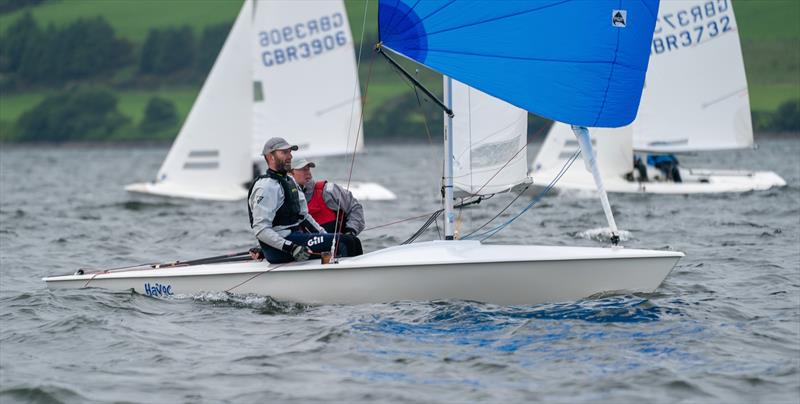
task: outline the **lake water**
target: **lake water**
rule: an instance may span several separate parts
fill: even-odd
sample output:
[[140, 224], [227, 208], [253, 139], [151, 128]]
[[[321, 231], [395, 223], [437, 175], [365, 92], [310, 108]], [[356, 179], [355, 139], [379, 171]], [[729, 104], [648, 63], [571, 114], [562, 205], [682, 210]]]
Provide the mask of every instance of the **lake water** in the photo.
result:
[[[506, 307], [459, 301], [405, 302], [351, 306], [309, 306], [257, 296], [210, 294], [177, 299], [158, 299], [136, 294], [98, 290], [48, 291], [41, 277], [72, 272], [79, 267], [104, 267], [202, 257], [243, 250], [253, 245], [245, 204], [160, 199], [126, 194], [124, 184], [153, 178], [167, 148], [7, 147], [0, 148], [0, 402], [212, 402], [332, 401], [405, 402], [775, 402], [798, 403], [800, 393], [800, 137], [760, 137], [760, 150], [716, 153], [682, 158], [685, 166], [773, 170], [787, 179], [787, 188], [733, 195], [660, 196], [650, 195], [610, 196], [619, 226], [632, 234], [625, 247], [677, 249], [687, 254], [656, 293], [533, 306]], [[369, 227], [438, 210], [441, 147], [428, 145], [375, 146], [356, 158], [354, 179], [381, 182], [400, 196], [393, 202], [364, 202]], [[602, 246], [606, 241], [592, 239], [592, 230], [606, 226], [600, 204], [594, 197], [567, 194], [548, 197], [495, 237], [491, 242]], [[365, 251], [395, 245], [410, 236], [425, 219], [418, 219], [362, 233]], [[488, 219], [511, 200], [503, 194], [462, 213], [465, 230]], [[317, 160], [317, 178], [346, 178], [350, 161], [329, 158]], [[517, 213], [531, 198], [523, 196], [506, 214]], [[437, 238], [435, 226], [422, 239]]]

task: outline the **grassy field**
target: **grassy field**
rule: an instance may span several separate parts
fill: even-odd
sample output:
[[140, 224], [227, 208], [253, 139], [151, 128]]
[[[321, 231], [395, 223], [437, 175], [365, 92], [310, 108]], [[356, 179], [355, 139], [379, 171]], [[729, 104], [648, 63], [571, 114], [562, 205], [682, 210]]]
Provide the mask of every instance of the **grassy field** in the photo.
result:
[[117, 35], [137, 43], [143, 42], [151, 28], [188, 25], [194, 28], [198, 34], [204, 27], [225, 22], [233, 22], [241, 5], [240, 0], [63, 0], [47, 2], [38, 6], [17, 11], [0, 16], [0, 31], [5, 32], [6, 28], [28, 10], [43, 27], [49, 24], [62, 26], [80, 18], [102, 16], [115, 28]]
[[[151, 97], [158, 96], [170, 100], [175, 104], [181, 119], [187, 115], [200, 89], [193, 87], [184, 87], [158, 91], [145, 91], [141, 90], [131, 91], [117, 91], [119, 110], [136, 124], [142, 120], [146, 106]], [[38, 91], [23, 94], [7, 95], [0, 96], [0, 121], [8, 123], [13, 122], [25, 111], [32, 108], [47, 96], [56, 92]]]
[[[734, 4], [750, 88], [751, 106], [753, 110], [771, 111], [787, 100], [800, 97], [800, 0], [734, 0]], [[171, 26], [190, 25], [198, 35], [204, 27], [234, 20], [242, 4], [242, 0], [52, 0], [38, 6], [0, 15], [0, 33], [25, 12], [30, 11], [40, 24], [62, 26], [80, 18], [103, 16], [113, 25], [119, 35], [141, 45], [150, 29]], [[377, 39], [377, 1], [345, 0], [354, 37], [358, 42], [364, 32], [363, 62], [360, 71], [362, 87], [366, 85], [368, 68], [372, 52], [372, 46]], [[151, 96], [156, 95], [172, 100], [177, 106], [182, 118], [186, 116], [200, 85], [193, 89], [183, 86], [150, 92], [142, 91], [119, 91], [120, 110], [135, 122], [140, 122], [146, 104]], [[412, 92], [406, 83], [390, 70], [384, 60], [375, 60], [369, 90], [365, 113], [368, 120], [381, 105], [395, 97]], [[30, 93], [0, 95], [0, 127], [8, 127], [21, 114], [43, 99], [49, 92], [37, 91]], [[436, 90], [440, 88], [438, 78], [421, 68], [421, 80]]]

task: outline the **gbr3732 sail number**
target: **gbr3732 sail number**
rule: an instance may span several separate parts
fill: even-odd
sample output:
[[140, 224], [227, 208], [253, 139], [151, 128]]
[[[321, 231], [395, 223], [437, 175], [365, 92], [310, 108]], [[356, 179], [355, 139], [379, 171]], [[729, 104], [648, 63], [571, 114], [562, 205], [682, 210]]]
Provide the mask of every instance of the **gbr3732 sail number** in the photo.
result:
[[265, 30], [258, 32], [259, 42], [262, 49], [261, 56], [262, 64], [266, 67], [270, 67], [283, 64], [302, 59], [308, 59], [347, 44], [347, 36], [344, 27], [345, 18], [342, 13], [337, 12], [330, 15], [326, 15], [303, 22]]
[[662, 13], [657, 20], [651, 49], [651, 53], [656, 55], [705, 42], [734, 29], [730, 14], [729, 0], [710, 0], [681, 10]]

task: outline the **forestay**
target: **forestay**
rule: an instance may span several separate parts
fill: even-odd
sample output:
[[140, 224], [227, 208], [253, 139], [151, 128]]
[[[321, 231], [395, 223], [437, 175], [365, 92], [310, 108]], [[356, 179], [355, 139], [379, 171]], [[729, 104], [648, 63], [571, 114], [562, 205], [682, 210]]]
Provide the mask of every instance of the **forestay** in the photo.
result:
[[523, 109], [554, 120], [585, 126], [616, 127], [628, 124], [635, 118], [648, 61], [650, 44], [659, 0], [614, 0], [568, 1], [560, 0], [524, 1], [380, 0], [379, 19], [380, 39], [385, 47], [482, 91], [507, 101]]
[[634, 134], [634, 149], [661, 152], [673, 152], [730, 149], [752, 147], [753, 136], [747, 85], [737, 26], [731, 2], [726, 0], [712, 2], [692, 0], [662, 2], [652, 44], [651, 59]]
[[362, 150], [363, 138], [358, 135], [361, 123], [361, 100], [351, 32], [343, 1], [262, 1], [256, 3], [251, 42], [253, 49], [252, 61], [255, 97], [253, 122], [255, 135], [252, 139], [252, 155], [257, 158], [261, 153], [264, 142], [270, 137], [281, 136], [299, 145], [297, 156], [315, 156], [343, 154]]
[[251, 114], [252, 110], [252, 67], [240, 55], [250, 54], [250, 23], [252, 16], [252, 2], [248, 0], [244, 4], [188, 116], [158, 173], [157, 182], [191, 190], [195, 194], [209, 193], [233, 199], [247, 195], [241, 186], [252, 178], [250, 164], [242, 164], [243, 161], [250, 161], [250, 141], [252, 134]]
[[453, 185], [469, 195], [483, 195], [507, 191], [515, 186], [528, 180], [526, 140], [527, 126], [527, 112], [512, 105], [454, 80], [452, 84], [453, 110], [463, 112], [456, 114], [453, 120], [453, 154], [454, 166]]

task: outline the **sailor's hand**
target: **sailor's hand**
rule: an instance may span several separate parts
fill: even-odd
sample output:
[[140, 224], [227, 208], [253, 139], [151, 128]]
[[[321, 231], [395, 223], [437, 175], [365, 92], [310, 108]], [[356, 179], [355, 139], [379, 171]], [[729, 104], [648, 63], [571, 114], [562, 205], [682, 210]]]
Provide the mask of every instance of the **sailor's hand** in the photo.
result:
[[289, 254], [297, 261], [302, 261], [310, 259], [311, 252], [306, 248], [300, 245], [293, 243], [287, 240], [283, 247], [283, 251]]
[[350, 235], [354, 237], [358, 234], [356, 232], [354, 229], [347, 227], [345, 227], [343, 233], [344, 234], [346, 235]]
[[297, 262], [298, 261], [304, 261], [310, 259], [311, 253], [311, 251], [304, 247], [299, 245], [295, 245], [291, 253], [291, 254]]
[[249, 254], [252, 260], [263, 260], [264, 258], [263, 253], [260, 247], [254, 247], [249, 250]]

